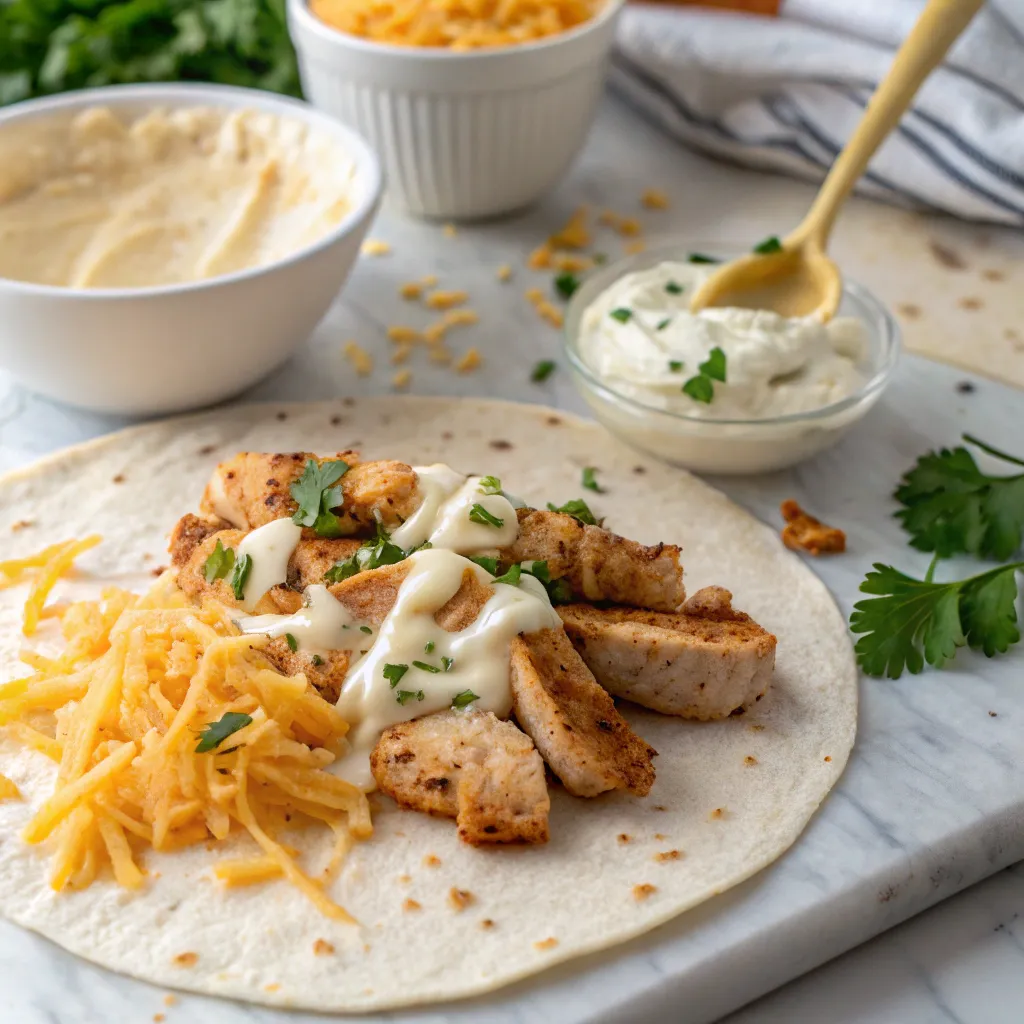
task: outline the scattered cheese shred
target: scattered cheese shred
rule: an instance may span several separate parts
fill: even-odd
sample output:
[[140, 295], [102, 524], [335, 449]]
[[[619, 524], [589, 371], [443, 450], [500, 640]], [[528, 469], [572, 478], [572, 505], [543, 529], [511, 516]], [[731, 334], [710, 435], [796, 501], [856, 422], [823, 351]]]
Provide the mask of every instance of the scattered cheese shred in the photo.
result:
[[442, 344], [431, 346], [429, 355], [430, 361], [442, 365], [446, 365], [450, 364], [453, 358], [453, 354], [447, 347]]
[[467, 292], [459, 290], [451, 290], [447, 291], [435, 291], [428, 295], [426, 299], [426, 305], [433, 309], [446, 310], [463, 304], [467, 301], [469, 297]]
[[455, 309], [446, 312], [443, 318], [444, 323], [449, 326], [472, 325], [479, 322], [479, 316], [474, 310], [468, 309]]
[[395, 325], [387, 328], [387, 335], [391, 341], [401, 344], [411, 344], [423, 340], [422, 334], [413, 328], [402, 325]]
[[442, 342], [450, 326], [446, 318], [427, 326], [423, 332], [423, 336], [429, 345], [436, 345]]
[[405, 389], [410, 385], [412, 378], [411, 370], [406, 368], [399, 371], [392, 376], [392, 386], [396, 389]]
[[628, 237], [634, 237], [642, 234], [642, 228], [640, 222], [634, 218], [623, 216], [611, 210], [604, 210], [598, 219], [601, 224], [611, 227], [621, 235]]
[[433, 274], [429, 274], [422, 278], [422, 285], [427, 288], [435, 287], [438, 283], [438, 277]]
[[424, 288], [423, 284], [419, 282], [406, 282], [400, 286], [399, 293], [402, 298], [411, 301], [418, 300], [421, 296]]
[[551, 265], [551, 248], [549, 243], [543, 243], [531, 252], [527, 260], [528, 269], [537, 270], [549, 269]]
[[557, 232], [548, 239], [548, 248], [585, 249], [591, 244], [591, 235], [587, 224], [588, 212], [586, 206], [581, 206], [575, 210], [567, 223]]
[[626, 254], [639, 254], [646, 250], [646, 244], [642, 241], [634, 241], [626, 244], [624, 247]]
[[386, 241], [374, 239], [366, 239], [361, 246], [361, 253], [365, 256], [382, 256], [391, 253], [391, 245]]
[[570, 273], [581, 273], [592, 269], [595, 263], [591, 258], [565, 253], [554, 253], [551, 260], [552, 266], [560, 271]]
[[390, 362], [394, 365], [398, 365], [404, 363], [408, 359], [412, 352], [412, 346], [408, 344], [399, 344], [390, 357]]
[[454, 238], [458, 232], [457, 227], [451, 223], [447, 223], [443, 226], [442, 231], [443, 235], [448, 238]]
[[344, 353], [346, 357], [360, 376], [367, 376], [372, 373], [374, 366], [373, 359], [371, 355], [354, 341], [347, 341], [344, 347]]
[[544, 292], [540, 288], [534, 287], [529, 289], [524, 293], [526, 298], [534, 307], [540, 317], [553, 326], [559, 328], [563, 326], [563, 314], [561, 310], [545, 298]]
[[663, 191], [651, 188], [644, 190], [641, 196], [641, 204], [645, 207], [651, 209], [667, 209], [671, 206], [668, 196]]
[[506, 263], [497, 268], [496, 275], [498, 280], [502, 282], [507, 282], [512, 278], [513, 272], [512, 267]]
[[[168, 572], [143, 597], [112, 587], [97, 601], [70, 603], [60, 616], [67, 647], [59, 659], [30, 659], [40, 666], [34, 674], [0, 688], [0, 724], [14, 738], [58, 762], [53, 791], [23, 830], [22, 839], [32, 845], [53, 837], [52, 887], [87, 887], [106, 863], [121, 886], [138, 890], [147, 880], [139, 859], [145, 848], [165, 850], [225, 840], [231, 832], [246, 830], [261, 849], [260, 856], [216, 864], [213, 875], [233, 886], [284, 876], [325, 914], [341, 921], [353, 921], [296, 862], [296, 851], [276, 839], [282, 832], [312, 825], [328, 826], [335, 834], [335, 854], [372, 833], [369, 805], [360, 791], [324, 769], [340, 752], [347, 725], [334, 706], [322, 698], [303, 676], [283, 676], [259, 651], [265, 639], [240, 635], [225, 608], [212, 600], [198, 607], [189, 603]], [[200, 753], [196, 735], [228, 713], [244, 715], [243, 724], [220, 746]]]
[[455, 365], [456, 371], [460, 373], [468, 373], [477, 369], [482, 364], [482, 358], [475, 347], [471, 347], [463, 355]]

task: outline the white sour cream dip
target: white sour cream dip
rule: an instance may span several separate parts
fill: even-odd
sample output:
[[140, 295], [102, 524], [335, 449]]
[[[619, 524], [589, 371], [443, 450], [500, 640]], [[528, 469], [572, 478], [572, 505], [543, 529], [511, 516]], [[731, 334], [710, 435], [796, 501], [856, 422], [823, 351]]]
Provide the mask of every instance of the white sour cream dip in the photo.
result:
[[[693, 315], [687, 307], [695, 290], [716, 268], [705, 264], [669, 261], [620, 277], [584, 310], [580, 325], [579, 350], [584, 362], [618, 393], [655, 409], [709, 420], [770, 418], [822, 408], [859, 391], [866, 379], [858, 367], [863, 359], [866, 342], [864, 326], [857, 318], [836, 318], [825, 323], [813, 317], [787, 318], [770, 311], [738, 308], [710, 308]], [[725, 382], [711, 379], [712, 401], [699, 401], [682, 391], [683, 383], [700, 374], [700, 367], [717, 347], [725, 356]]]

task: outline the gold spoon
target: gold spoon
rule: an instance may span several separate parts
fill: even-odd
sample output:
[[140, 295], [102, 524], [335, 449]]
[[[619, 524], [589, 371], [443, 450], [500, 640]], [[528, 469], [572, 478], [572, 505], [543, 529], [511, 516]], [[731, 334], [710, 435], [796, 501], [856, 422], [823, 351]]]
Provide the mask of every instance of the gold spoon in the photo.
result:
[[856, 130], [834, 163], [805, 219], [783, 240], [781, 250], [767, 254], [752, 253], [722, 265], [695, 292], [689, 305], [693, 314], [711, 305], [774, 310], [783, 316], [805, 316], [815, 313], [823, 320], [829, 320], [837, 311], [842, 296], [842, 279], [838, 266], [825, 254], [826, 243], [840, 208], [867, 165], [871, 157], [897, 124], [919, 88], [983, 4], [984, 0], [930, 0], [894, 59], [891, 68], [874, 93]]

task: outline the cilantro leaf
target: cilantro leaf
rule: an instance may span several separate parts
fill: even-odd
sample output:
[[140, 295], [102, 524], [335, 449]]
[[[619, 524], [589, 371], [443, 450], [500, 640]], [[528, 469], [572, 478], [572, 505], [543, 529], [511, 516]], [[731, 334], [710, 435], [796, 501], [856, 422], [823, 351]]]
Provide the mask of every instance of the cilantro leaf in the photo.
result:
[[330, 583], [339, 583], [362, 571], [374, 569], [399, 562], [408, 557], [413, 552], [404, 550], [392, 542], [382, 524], [378, 522], [376, 526], [376, 538], [365, 542], [347, 559], [336, 563], [323, 576], [324, 581]]
[[583, 499], [572, 499], [559, 507], [548, 501], [547, 508], [551, 511], [571, 516], [584, 525], [599, 525], [598, 521], [587, 504]]
[[578, 288], [580, 284], [579, 279], [573, 274], [568, 272], [564, 272], [555, 277], [553, 282], [556, 292], [562, 297], [566, 299], [570, 298]]
[[454, 658], [447, 656], [441, 656], [441, 660], [444, 672], [446, 673], [450, 671], [454, 664]]
[[611, 311], [609, 315], [619, 322], [624, 324], [630, 321], [633, 315], [632, 310], [622, 307]]
[[493, 583], [500, 583], [514, 586], [518, 586], [520, 582], [522, 573], [522, 567], [518, 564], [512, 564], [509, 568], [503, 575], [493, 580]]
[[331, 510], [342, 505], [343, 495], [341, 486], [334, 486], [348, 470], [348, 464], [341, 460], [332, 460], [319, 464], [313, 459], [309, 459], [300, 478], [290, 485], [290, 494], [299, 506], [291, 518], [297, 525], [313, 528], [318, 536], [331, 538], [341, 536], [341, 522]]
[[229, 583], [232, 588], [235, 598], [240, 601], [244, 600], [244, 589], [252, 569], [253, 561], [251, 555], [246, 554], [240, 559], [236, 559]]
[[298, 643], [296, 637], [291, 633], [286, 633], [285, 636], [286, 642], [289, 648], [292, 652], [296, 652], [298, 649]]
[[700, 253], [690, 253], [688, 256], [688, 262], [692, 264], [715, 264], [719, 262], [719, 260]]
[[656, 331], [661, 331], [670, 325], [671, 321], [671, 317], [666, 317], [658, 322], [656, 326]]
[[536, 363], [531, 372], [530, 379], [532, 383], [541, 383], [545, 381], [554, 373], [557, 368], [557, 364], [551, 360], [543, 360]]
[[525, 572], [533, 576], [541, 582], [546, 585], [551, 581], [549, 568], [546, 560], [534, 560], [532, 561], [520, 563], [520, 568]]
[[478, 488], [480, 492], [486, 495], [494, 495], [502, 493], [501, 482], [499, 478], [491, 476], [480, 477]]
[[564, 578], [559, 578], [551, 581], [547, 588], [550, 600], [553, 605], [563, 604], [571, 602], [574, 596], [570, 582]]
[[403, 690], [399, 690], [396, 695], [396, 699], [399, 704], [403, 706], [413, 700], [422, 701], [426, 698], [423, 690], [413, 691]]
[[451, 707], [455, 709], [463, 709], [473, 702], [479, 700], [479, 696], [472, 692], [472, 690], [467, 689], [453, 696]]
[[419, 660], [414, 660], [411, 665], [418, 669], [434, 674], [439, 674], [442, 669]]
[[235, 557], [233, 548], [223, 548], [220, 538], [218, 538], [213, 551], [208, 557], [204, 564], [204, 575], [206, 582], [212, 584], [215, 580], [224, 578], [230, 573], [234, 565]]
[[699, 372], [712, 379], [723, 383], [727, 381], [726, 372], [726, 356], [724, 352], [721, 348], [716, 346], [712, 348], [706, 361], [698, 365]]
[[394, 689], [409, 669], [408, 664], [385, 664], [383, 668], [383, 676], [389, 683], [391, 688]]
[[667, 293], [675, 295], [682, 294], [684, 290], [683, 286], [673, 280], [670, 280], [665, 284], [664, 289]]
[[596, 479], [596, 467], [585, 467], [582, 471], [582, 486], [587, 489], [591, 490], [598, 493], [603, 493], [604, 489], [598, 483]]
[[497, 557], [487, 556], [470, 556], [470, 560], [479, 565], [492, 575], [497, 575], [498, 565], [499, 561]]
[[424, 648], [424, 652], [428, 654], [432, 653], [434, 650], [436, 645], [433, 640], [430, 640], [425, 643]]
[[966, 644], [990, 656], [1004, 652], [1020, 638], [1014, 603], [1018, 589], [1015, 573], [1024, 568], [1024, 562], [1003, 566], [963, 580], [941, 583], [930, 580], [931, 569], [923, 581], [877, 562], [861, 584], [861, 592], [877, 596], [857, 603], [849, 621], [852, 632], [862, 635], [855, 646], [858, 662], [868, 675], [899, 677], [905, 669], [913, 674], [921, 672], [925, 662], [939, 668], [955, 656], [956, 649]]
[[753, 252], [762, 255], [774, 254], [782, 251], [783, 247], [781, 242], [777, 236], [770, 236], [758, 244], [753, 248]]
[[711, 378], [702, 373], [687, 380], [682, 386], [681, 391], [692, 399], [710, 405], [714, 395], [714, 387]]
[[214, 750], [229, 736], [249, 725], [253, 720], [250, 715], [237, 712], [226, 712], [218, 721], [209, 723], [200, 731], [200, 739], [195, 749], [195, 753], [205, 753]]
[[499, 528], [504, 525], [504, 519], [493, 515], [484, 506], [479, 503], [474, 503], [471, 507], [468, 517], [470, 521], [483, 525]]

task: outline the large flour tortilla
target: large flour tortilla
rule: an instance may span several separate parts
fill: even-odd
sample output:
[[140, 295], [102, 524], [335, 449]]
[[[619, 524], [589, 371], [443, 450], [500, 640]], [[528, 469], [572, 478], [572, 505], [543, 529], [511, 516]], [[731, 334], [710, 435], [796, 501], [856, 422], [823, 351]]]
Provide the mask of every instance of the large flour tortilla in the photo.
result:
[[[628, 940], [745, 879], [772, 862], [792, 844], [842, 771], [853, 743], [856, 721], [856, 675], [845, 623], [821, 582], [767, 528], [695, 477], [643, 460], [593, 425], [548, 409], [494, 402], [392, 398], [235, 408], [138, 428], [65, 452], [0, 481], [0, 559], [97, 530], [107, 541], [82, 560], [83, 577], [60, 585], [60, 596], [91, 596], [103, 579], [139, 586], [165, 560], [165, 535], [182, 512], [193, 509], [214, 462], [241, 450], [318, 450], [358, 447], [366, 457], [394, 457], [418, 464], [444, 460], [465, 471], [495, 474], [531, 504], [577, 497], [581, 466], [596, 465], [607, 493], [587, 496], [612, 529], [645, 542], [665, 540], [683, 544], [688, 590], [719, 582], [779, 640], [775, 686], [753, 712], [717, 724], [690, 723], [623, 706], [635, 730], [658, 749], [657, 781], [648, 799], [617, 795], [579, 801], [552, 787], [551, 843], [538, 848], [479, 850], [459, 844], [453, 824], [398, 810], [385, 797], [374, 797], [376, 835], [354, 851], [332, 895], [358, 917], [360, 928], [328, 921], [284, 881], [224, 892], [208, 875], [213, 855], [202, 848], [145, 859], [153, 878], [136, 896], [103, 879], [84, 892], [56, 894], [48, 887], [48, 851], [21, 843], [19, 830], [52, 786], [53, 764], [0, 735], [0, 770], [14, 779], [29, 802], [0, 803], [0, 911], [96, 963], [158, 984], [283, 1006], [354, 1012], [485, 992], [570, 958]], [[0, 590], [0, 681], [19, 676], [20, 613], [25, 587]], [[328, 845], [303, 832], [306, 865], [322, 864]], [[459, 914], [447, 900], [452, 886], [473, 892], [475, 902]], [[173, 959], [185, 951], [199, 954], [194, 968], [175, 967]], [[314, 955], [318, 937], [333, 943], [335, 955]], [[657, 889], [639, 902], [633, 889], [644, 883]], [[681, 856], [659, 860], [654, 855], [675, 849]], [[441, 859], [438, 867], [423, 864], [428, 853]], [[423, 909], [402, 910], [410, 897]], [[18, 520], [34, 525], [11, 532]]]

